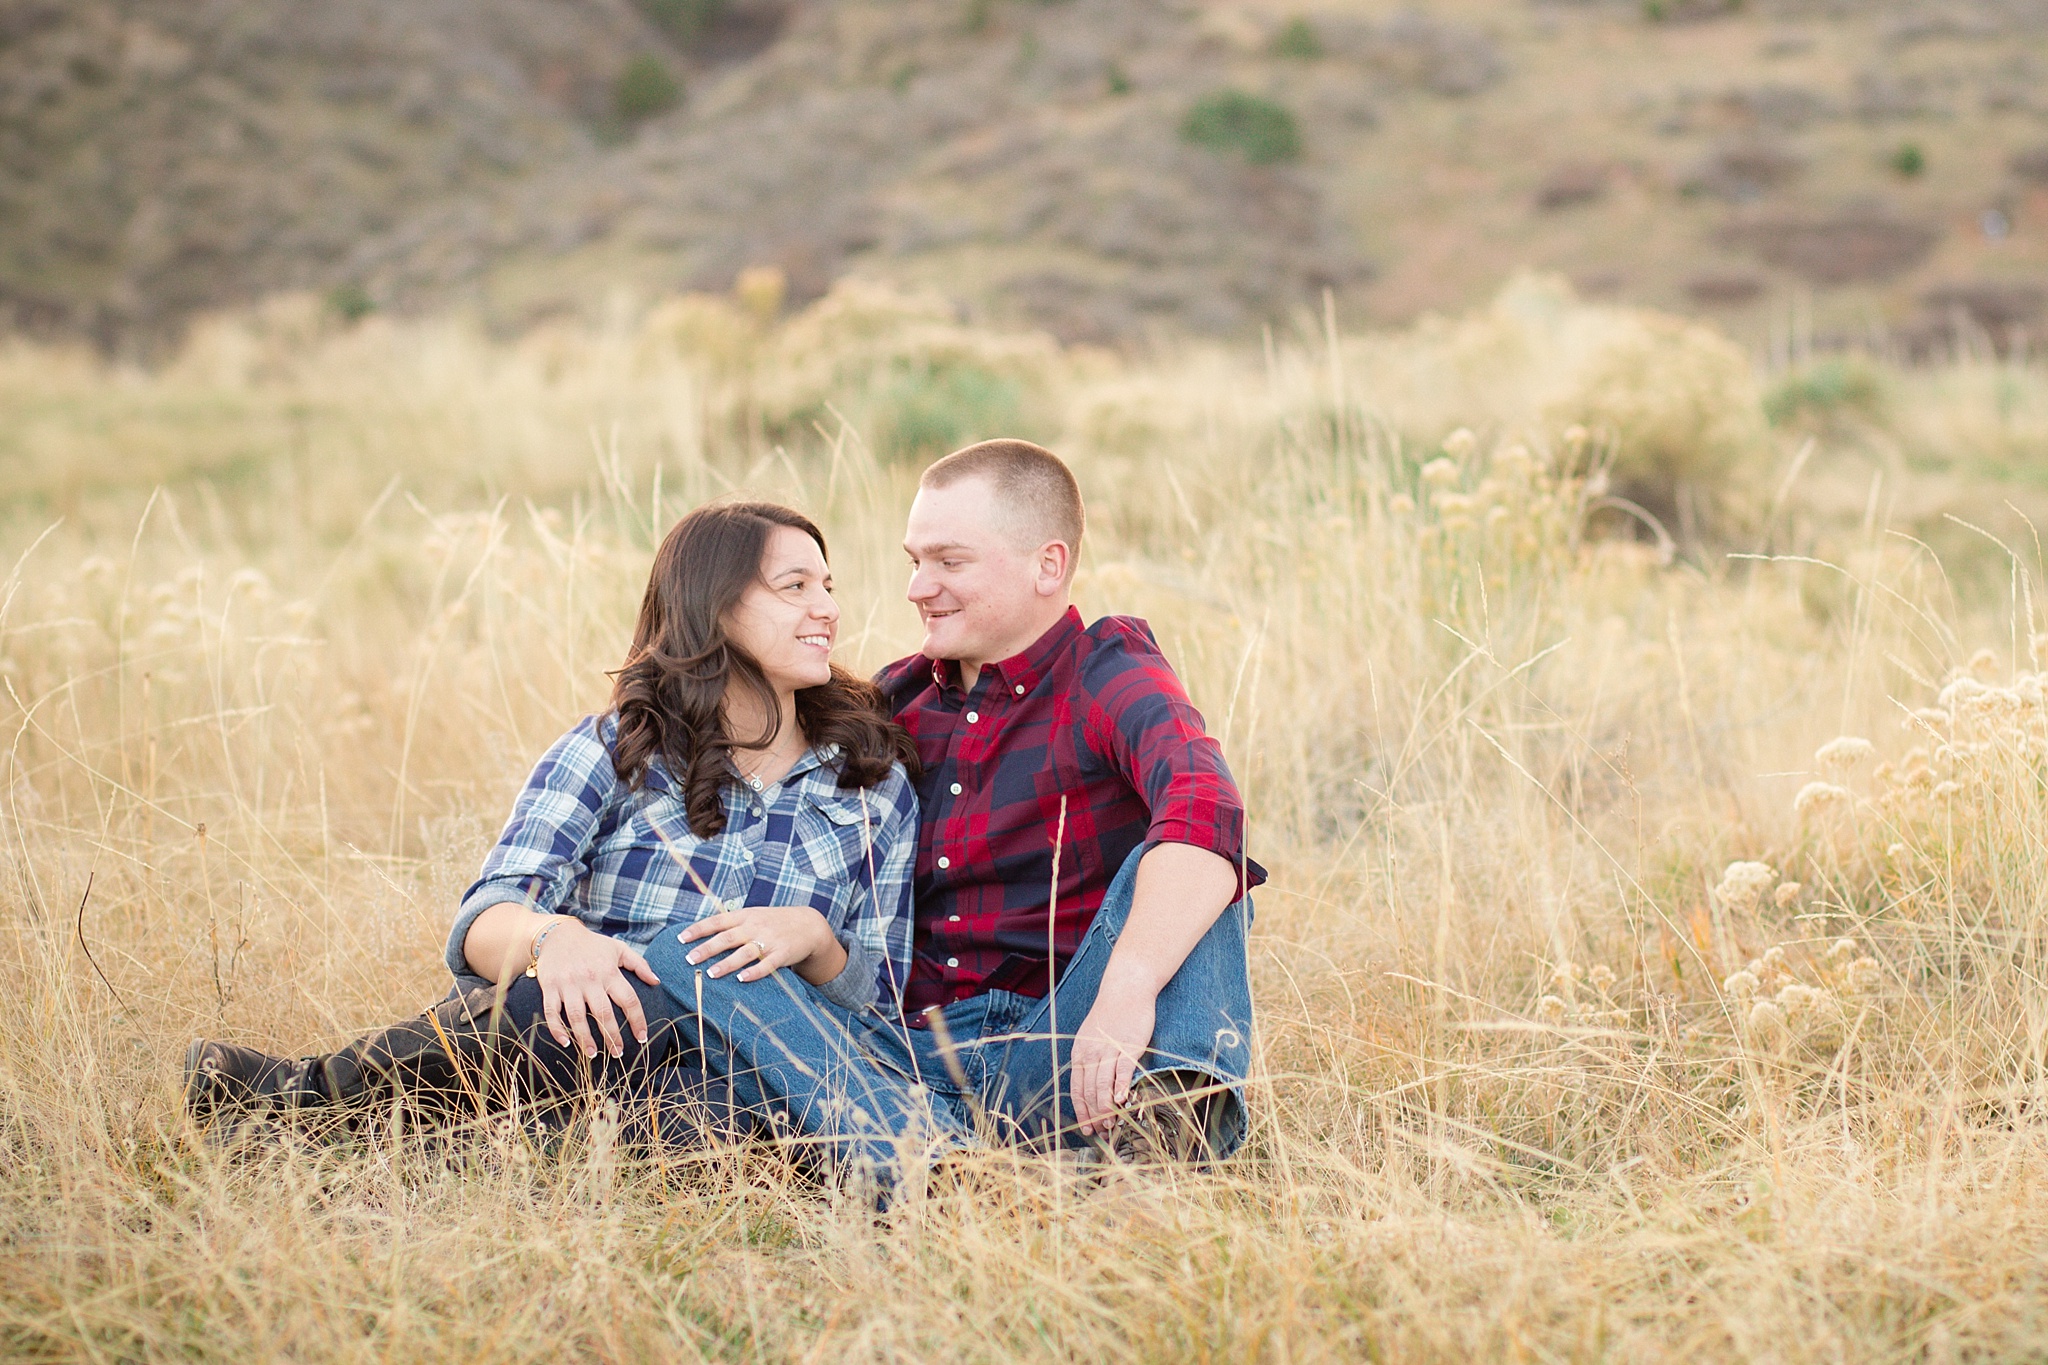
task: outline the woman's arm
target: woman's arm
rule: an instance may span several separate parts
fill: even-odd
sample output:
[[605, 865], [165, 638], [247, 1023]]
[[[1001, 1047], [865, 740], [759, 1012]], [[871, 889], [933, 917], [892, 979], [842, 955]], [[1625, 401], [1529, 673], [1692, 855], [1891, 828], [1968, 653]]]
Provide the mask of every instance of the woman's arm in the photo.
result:
[[467, 890], [451, 928], [445, 956], [451, 971], [459, 976], [471, 973], [491, 981], [502, 962], [487, 952], [473, 961], [468, 953], [468, 935], [475, 919], [500, 903], [512, 903], [541, 916], [557, 913], [567, 904], [588, 870], [586, 859], [620, 787], [603, 734], [601, 717], [587, 717], [556, 741], [540, 759], [521, 790], [498, 840], [486, 857], [477, 881]]
[[[472, 970], [495, 984], [509, 983], [532, 966], [543, 992], [544, 1010], [551, 1034], [564, 1047], [574, 1042], [586, 1057], [595, 1057], [598, 1045], [587, 1022], [593, 1020], [608, 1054], [616, 1059], [624, 1053], [614, 1006], [622, 1013], [637, 1043], [647, 1043], [647, 1025], [637, 994], [623, 976], [629, 970], [651, 986], [661, 983], [640, 953], [619, 941], [590, 930], [572, 916], [538, 915], [515, 903], [502, 902], [484, 909], [471, 923], [463, 948]], [[536, 959], [533, 945], [544, 929], [548, 932]]]
[[679, 936], [684, 942], [699, 943], [686, 959], [696, 965], [724, 955], [707, 973], [716, 978], [738, 971], [740, 981], [755, 981], [786, 965], [812, 985], [822, 986], [835, 980], [847, 965], [848, 955], [822, 914], [810, 906], [756, 906], [701, 919], [686, 927]]
[[[645, 1042], [646, 1024], [636, 993], [622, 973], [632, 971], [651, 986], [659, 982], [638, 952], [559, 911], [588, 873], [588, 854], [621, 790], [600, 717], [589, 717], [556, 742], [540, 760], [515, 803], [513, 813], [452, 925], [447, 954], [452, 971], [470, 973], [494, 984], [507, 984], [533, 965], [542, 989], [550, 1032], [563, 1047], [574, 1041], [588, 1058], [597, 1055], [592, 1022], [612, 1057], [623, 1054], [617, 1011], [623, 1011], [636, 1039]], [[547, 936], [536, 964], [533, 946], [544, 930]]]

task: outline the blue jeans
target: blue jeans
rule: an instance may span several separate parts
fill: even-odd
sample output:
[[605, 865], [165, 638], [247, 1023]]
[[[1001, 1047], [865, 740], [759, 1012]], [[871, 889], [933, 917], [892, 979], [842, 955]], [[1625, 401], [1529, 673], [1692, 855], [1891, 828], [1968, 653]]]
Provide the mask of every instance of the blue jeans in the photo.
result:
[[[1053, 993], [1043, 1000], [995, 990], [944, 1006], [930, 1027], [916, 1028], [878, 1011], [853, 1013], [832, 1004], [789, 970], [749, 984], [732, 975], [716, 978], [688, 962], [678, 931], [664, 930], [644, 952], [677, 1007], [674, 1019], [700, 1047], [706, 1068], [738, 1106], [752, 1111], [781, 1135], [816, 1145], [824, 1156], [883, 1175], [933, 1152], [986, 1139], [1039, 1146], [1088, 1144], [1076, 1129], [1068, 1078], [1072, 1036], [1093, 1005], [1105, 968], [1130, 911], [1141, 848], [1129, 856]], [[1158, 997], [1153, 1038], [1139, 1070], [1198, 1072], [1220, 1087], [1212, 1104], [1210, 1143], [1218, 1158], [1241, 1144], [1247, 1122], [1242, 1090], [1249, 1065], [1250, 1011], [1246, 935], [1252, 911], [1248, 897], [1222, 914]]]

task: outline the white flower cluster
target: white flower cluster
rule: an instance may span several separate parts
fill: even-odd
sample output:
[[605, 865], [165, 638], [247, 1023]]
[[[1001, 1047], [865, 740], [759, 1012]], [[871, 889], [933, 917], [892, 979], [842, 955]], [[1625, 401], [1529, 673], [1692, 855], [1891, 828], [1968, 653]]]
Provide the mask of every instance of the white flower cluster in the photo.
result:
[[[1560, 542], [1581, 508], [1580, 481], [1554, 470], [1546, 452], [1517, 441], [1495, 448], [1480, 469], [1479, 440], [1470, 429], [1458, 428], [1444, 439], [1440, 454], [1421, 466], [1415, 498], [1403, 493], [1389, 498], [1389, 510], [1398, 517], [1415, 516], [1419, 497], [1433, 518], [1421, 528], [1420, 539], [1425, 548], [1446, 548], [1479, 533], [1478, 544], [1489, 544], [1523, 558], [1536, 555], [1546, 545]], [[1577, 459], [1569, 431], [1563, 444], [1570, 459]]]
[[1765, 892], [1773, 890], [1778, 884], [1777, 874], [1768, 864], [1750, 861], [1738, 861], [1728, 864], [1719, 883], [1711, 893], [1717, 902], [1728, 909], [1743, 913], [1754, 912]]
[[1616, 973], [1604, 964], [1596, 964], [1582, 973], [1576, 965], [1566, 960], [1554, 968], [1549, 982], [1553, 989], [1538, 999], [1534, 1012], [1538, 1021], [1554, 1025], [1570, 1022], [1616, 1028], [1628, 1026], [1631, 1013], [1615, 1002], [1614, 993], [1618, 980]]
[[1775, 946], [1725, 978], [1722, 989], [1736, 1005], [1738, 1017], [1749, 1039], [1768, 1047], [1778, 1047], [1822, 1025], [1839, 1021], [1843, 1016], [1843, 996], [1868, 996], [1882, 987], [1883, 969], [1875, 959], [1861, 954], [1855, 939], [1843, 938], [1834, 942], [1811, 966], [1812, 981], [1798, 980], [1785, 946]]

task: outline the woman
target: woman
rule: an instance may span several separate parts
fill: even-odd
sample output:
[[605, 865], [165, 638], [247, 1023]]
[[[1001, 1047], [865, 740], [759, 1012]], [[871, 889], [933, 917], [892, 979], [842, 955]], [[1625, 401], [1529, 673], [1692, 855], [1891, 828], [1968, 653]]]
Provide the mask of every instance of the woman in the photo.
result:
[[489, 1112], [520, 1102], [554, 1103], [596, 1088], [612, 1096], [691, 1096], [699, 1079], [669, 999], [638, 950], [666, 926], [687, 919], [692, 961], [750, 982], [787, 967], [845, 1008], [898, 1010], [911, 952], [911, 878], [917, 834], [917, 802], [904, 768], [916, 760], [909, 738], [884, 715], [876, 689], [830, 664], [838, 620], [822, 533], [801, 514], [773, 504], [738, 502], [699, 507], [675, 525], [656, 555], [627, 662], [615, 675], [611, 710], [579, 722], [542, 757], [455, 919], [446, 954], [459, 988], [427, 1014], [362, 1038], [338, 1052], [289, 1060], [202, 1038], [187, 1052], [184, 1102], [195, 1119], [227, 1122], [303, 1109], [355, 1110], [399, 1096], [446, 1110]]

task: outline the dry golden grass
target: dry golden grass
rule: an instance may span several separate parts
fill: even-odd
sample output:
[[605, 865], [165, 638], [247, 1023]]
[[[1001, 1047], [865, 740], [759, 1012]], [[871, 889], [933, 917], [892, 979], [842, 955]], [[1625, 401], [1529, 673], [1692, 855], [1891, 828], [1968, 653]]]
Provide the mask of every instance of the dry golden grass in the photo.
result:
[[[1958, 600], [1927, 553], [1869, 520], [1798, 522], [1797, 559], [1662, 566], [1646, 547], [1587, 537], [1602, 440], [1551, 426], [1555, 410], [1485, 413], [1485, 437], [1415, 453], [1359, 363], [1399, 342], [1277, 348], [1262, 366], [1211, 354], [1129, 365], [901, 318], [881, 330], [1027, 366], [1037, 418], [1073, 457], [1094, 506], [1082, 605], [1148, 616], [1229, 751], [1252, 805], [1255, 852], [1275, 870], [1254, 931], [1259, 1068], [1247, 1151], [1214, 1173], [1136, 1174], [1099, 1185], [1002, 1153], [967, 1190], [909, 1200], [880, 1224], [752, 1152], [639, 1161], [594, 1133], [557, 1156], [495, 1133], [449, 1150], [395, 1139], [227, 1161], [192, 1141], [176, 1110], [175, 1066], [194, 1033], [295, 1050], [329, 1045], [438, 996], [443, 927], [534, 755], [606, 690], [656, 536], [690, 502], [735, 487], [800, 503], [828, 526], [854, 663], [872, 667], [915, 644], [894, 545], [914, 475], [862, 446], [852, 372], [887, 339], [809, 319], [778, 332], [701, 300], [631, 329], [490, 345], [449, 324], [374, 325], [335, 336], [292, 306], [212, 328], [165, 374], [120, 374], [46, 350], [0, 355], [9, 572], [0, 599], [6, 897], [0, 980], [17, 1013], [0, 1046], [0, 1349], [28, 1359], [1712, 1359], [1847, 1360], [2039, 1355], [2048, 1345], [2044, 1289], [2044, 746], [2033, 542], [1983, 601]], [[791, 351], [844, 346], [851, 370]]]

